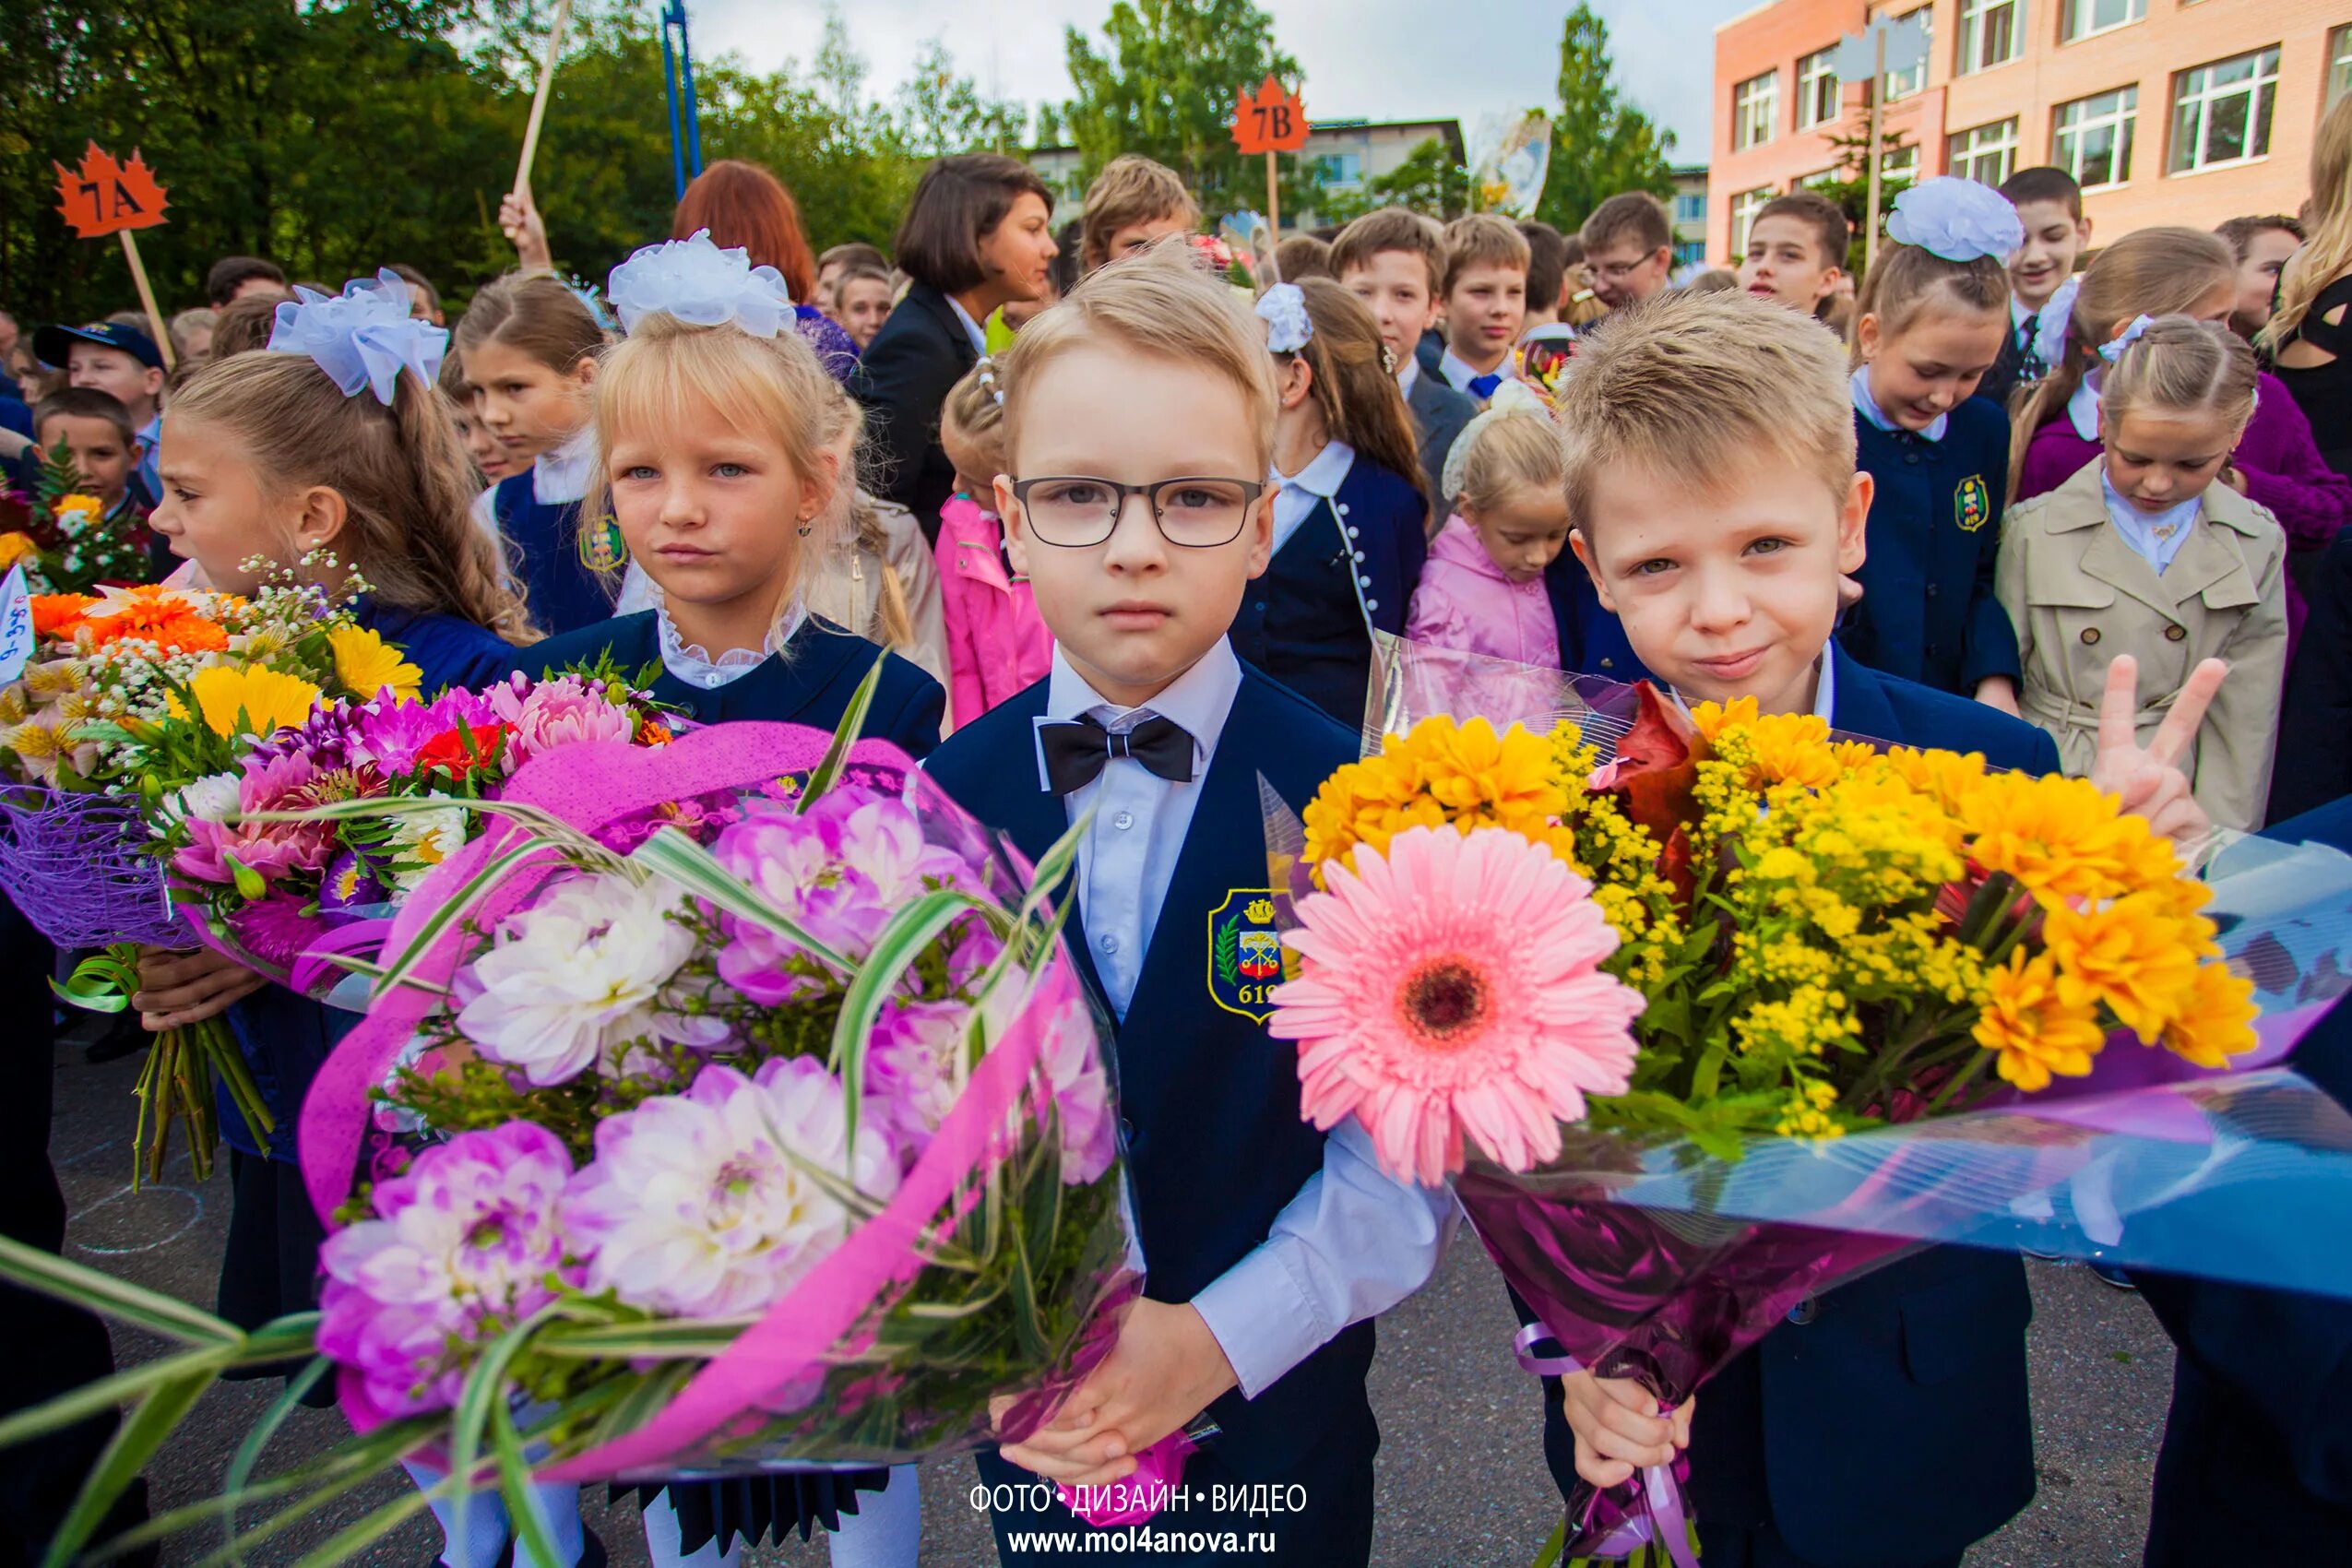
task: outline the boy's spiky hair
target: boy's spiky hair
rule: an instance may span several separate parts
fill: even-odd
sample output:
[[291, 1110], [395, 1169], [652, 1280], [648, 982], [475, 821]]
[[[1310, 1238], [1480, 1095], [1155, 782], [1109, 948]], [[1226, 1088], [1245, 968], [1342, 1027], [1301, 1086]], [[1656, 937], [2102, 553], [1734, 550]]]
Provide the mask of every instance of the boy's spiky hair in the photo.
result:
[[1566, 461], [1564, 483], [1572, 522], [1588, 530], [1591, 492], [1598, 473], [1625, 464], [1683, 479], [1710, 494], [1731, 487], [1764, 451], [1813, 472], [1841, 503], [1855, 474], [1856, 444], [1845, 356], [1835, 337], [1812, 318], [1737, 291], [1702, 292], [1663, 292], [1587, 339], [1558, 401]]
[[1490, 213], [1468, 215], [1452, 221], [1445, 230], [1446, 263], [1442, 293], [1449, 297], [1466, 272], [1478, 267], [1514, 267], [1524, 274], [1530, 265], [1530, 248], [1527, 241], [1512, 221]]

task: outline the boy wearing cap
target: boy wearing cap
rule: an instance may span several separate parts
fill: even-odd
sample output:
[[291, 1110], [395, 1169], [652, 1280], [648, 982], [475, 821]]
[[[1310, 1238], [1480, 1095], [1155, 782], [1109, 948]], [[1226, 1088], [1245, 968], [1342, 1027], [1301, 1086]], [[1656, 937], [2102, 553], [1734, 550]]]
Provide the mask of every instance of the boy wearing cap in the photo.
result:
[[151, 507], [161, 495], [157, 463], [160, 422], [160, 398], [165, 379], [161, 357], [152, 339], [134, 327], [110, 321], [72, 327], [54, 326], [42, 328], [35, 337], [35, 351], [44, 362], [65, 367], [71, 387], [90, 387], [110, 394], [122, 403], [131, 419], [138, 447], [137, 481], [143, 488], [142, 504]]

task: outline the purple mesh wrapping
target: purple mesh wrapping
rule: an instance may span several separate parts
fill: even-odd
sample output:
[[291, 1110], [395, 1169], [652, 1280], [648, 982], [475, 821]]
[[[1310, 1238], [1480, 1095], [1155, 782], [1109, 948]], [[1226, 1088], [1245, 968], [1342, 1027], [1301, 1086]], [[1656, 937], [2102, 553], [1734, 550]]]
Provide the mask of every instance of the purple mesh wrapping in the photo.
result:
[[63, 949], [92, 948], [126, 941], [176, 948], [187, 944], [187, 932], [168, 906], [160, 864], [140, 848], [147, 832], [134, 805], [117, 797], [15, 787], [0, 790], [0, 885], [34, 926]]
[[841, 385], [847, 386], [860, 362], [860, 355], [855, 342], [842, 327], [810, 305], [796, 305], [797, 328], [826, 371]]

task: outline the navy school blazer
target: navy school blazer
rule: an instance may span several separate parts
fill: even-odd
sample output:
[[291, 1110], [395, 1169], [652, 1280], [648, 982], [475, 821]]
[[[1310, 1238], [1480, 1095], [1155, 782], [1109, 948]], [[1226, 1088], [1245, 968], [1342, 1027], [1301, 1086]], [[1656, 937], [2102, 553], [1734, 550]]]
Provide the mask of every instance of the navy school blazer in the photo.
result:
[[[2144, 1568], [2180, 1568], [2223, 1562], [2299, 1563], [2340, 1562], [2352, 1552], [2352, 1300], [2135, 1270], [2134, 1281], [2177, 1348], [2174, 1396], [2156, 1464]], [[2352, 1011], [2340, 1000], [2297, 1046], [2290, 1064], [2343, 1105], [2352, 1106]], [[2352, 798], [2266, 828], [2263, 836], [2288, 842], [2313, 841], [2352, 852]], [[2188, 1200], [2175, 1223], [2225, 1227], [2243, 1192], [2226, 1189]]]
[[[1187, 1302], [1265, 1240], [1280, 1211], [1322, 1168], [1324, 1136], [1301, 1119], [1295, 1047], [1267, 1035], [1263, 985], [1219, 977], [1213, 933], [1227, 926], [1272, 931], [1247, 912], [1269, 885], [1257, 787], [1262, 775], [1294, 809], [1302, 809], [1329, 773], [1360, 755], [1357, 735], [1248, 663], [1213, 757], [1115, 1048], [1123, 1144], [1152, 1300]], [[1222, 1432], [1211, 1442], [1221, 1460], [1242, 1479], [1274, 1478], [1294, 1467], [1312, 1448], [1374, 1432], [1363, 1385], [1374, 1348], [1370, 1322], [1347, 1328], [1252, 1401], [1231, 1391], [1208, 1408]], [[1050, 682], [1039, 681], [952, 735], [926, 765], [931, 778], [1033, 862], [1068, 830], [1063, 799], [1039, 786], [1033, 722], [1044, 714]], [[1084, 938], [1084, 917], [1072, 890], [1068, 950], [1089, 988], [1099, 989]]]
[[[656, 700], [681, 709], [688, 719], [706, 724], [735, 720], [783, 721], [828, 730], [837, 727], [856, 690], [883, 651], [877, 645], [814, 616], [806, 619], [780, 654], [772, 655], [754, 671], [713, 691], [689, 685], [660, 667], [656, 611], [647, 611], [601, 622], [521, 651], [516, 667], [535, 677], [593, 662], [606, 653], [624, 672], [656, 668], [649, 690]], [[869, 710], [861, 736], [889, 741], [919, 760], [937, 746], [946, 695], [938, 682], [909, 662], [890, 653]]]
[[1426, 504], [1411, 481], [1359, 454], [1330, 505], [1318, 505], [1276, 553], [1265, 573], [1251, 582], [1228, 636], [1237, 654], [1352, 729], [1363, 721], [1372, 667], [1370, 625], [1400, 636], [1427, 555]]
[[1432, 501], [1435, 522], [1443, 523], [1451, 500], [1443, 494], [1443, 472], [1449, 455], [1469, 420], [1479, 411], [1476, 401], [1446, 382], [1442, 374], [1425, 368], [1417, 374], [1406, 399], [1414, 425], [1426, 489]]
[[557, 636], [612, 617], [618, 578], [590, 566], [585, 558], [579, 518], [584, 502], [541, 503], [535, 498], [532, 471], [529, 469], [500, 481], [493, 492], [493, 507], [502, 541], [514, 565], [534, 623], [543, 631]]
[[[1752, 1528], [1769, 1524], [1800, 1558], [1825, 1568], [1874, 1568], [1954, 1558], [2025, 1507], [2036, 1490], [2024, 1336], [2033, 1310], [2021, 1261], [2013, 1255], [1960, 1247], [1931, 1247], [1811, 1300], [1700, 1390], [1690, 1453], [1692, 1509], [1703, 1526]], [[1890, 742], [1981, 752], [1992, 765], [2041, 773], [2059, 770], [2055, 743], [2042, 730], [1988, 707], [1866, 669], [1834, 644], [1836, 729]], [[1574, 1485], [1574, 1447], [1554, 1380], [1545, 1380], [1546, 1456], [1564, 1496]]]
[[1560, 668], [1567, 673], [1593, 675], [1628, 684], [1653, 678], [1633, 649], [1616, 615], [1602, 606], [1588, 572], [1571, 548], [1564, 548], [1546, 570], [1544, 579], [1560, 641]]
[[1951, 411], [1943, 439], [1931, 442], [1907, 431], [1884, 432], [1857, 412], [1858, 468], [1872, 475], [1876, 487], [1867, 524], [1868, 557], [1856, 575], [1865, 596], [1846, 613], [1838, 640], [1858, 660], [1877, 670], [1966, 696], [1988, 676], [2019, 677], [2019, 646], [2011, 620], [1993, 592], [2009, 455], [2009, 422], [1990, 403], [1972, 396]]
[[878, 493], [912, 511], [928, 542], [936, 542], [942, 506], [955, 490], [955, 469], [939, 440], [940, 413], [949, 391], [977, 362], [978, 353], [947, 296], [926, 282], [915, 281], [864, 352], [849, 387], [870, 415], [872, 437], [880, 457]]

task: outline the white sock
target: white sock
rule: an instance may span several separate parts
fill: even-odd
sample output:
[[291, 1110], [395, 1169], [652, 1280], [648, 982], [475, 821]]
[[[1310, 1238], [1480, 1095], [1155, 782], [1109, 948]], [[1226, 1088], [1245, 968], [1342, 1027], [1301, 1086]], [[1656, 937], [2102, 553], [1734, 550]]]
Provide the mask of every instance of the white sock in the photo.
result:
[[534, 1482], [528, 1488], [556, 1558], [553, 1563], [540, 1562], [534, 1554], [522, 1550], [517, 1531], [517, 1568], [572, 1568], [580, 1561], [585, 1546], [584, 1527], [579, 1512], [579, 1489], [577, 1484]]
[[[497, 1568], [504, 1555], [509, 1532], [509, 1520], [503, 1500], [496, 1492], [481, 1492], [465, 1499], [462, 1539], [459, 1533], [458, 1501], [451, 1496], [429, 1497], [429, 1506], [445, 1538], [439, 1559], [450, 1568]], [[445, 1481], [447, 1472], [410, 1460], [403, 1466], [420, 1490], [429, 1494]]]
[[741, 1538], [732, 1538], [724, 1552], [715, 1537], [691, 1554], [680, 1550], [683, 1526], [671, 1492], [666, 1490], [644, 1509], [644, 1527], [648, 1552], [654, 1568], [736, 1568], [741, 1551]]
[[832, 1568], [916, 1568], [921, 1535], [921, 1500], [918, 1467], [912, 1464], [891, 1467], [888, 1486], [883, 1491], [857, 1494], [858, 1513], [841, 1513], [839, 1528], [828, 1539]]

